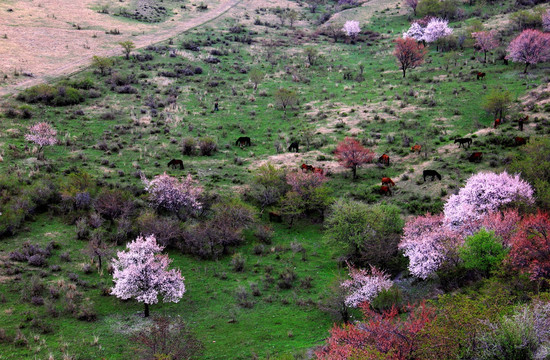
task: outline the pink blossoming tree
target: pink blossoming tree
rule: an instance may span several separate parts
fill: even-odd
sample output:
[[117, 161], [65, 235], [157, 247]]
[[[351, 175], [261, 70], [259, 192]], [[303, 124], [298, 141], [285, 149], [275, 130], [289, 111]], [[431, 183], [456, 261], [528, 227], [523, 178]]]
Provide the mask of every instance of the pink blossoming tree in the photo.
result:
[[199, 198], [202, 193], [203, 189], [196, 185], [197, 181], [193, 180], [190, 174], [184, 179], [180, 180], [165, 173], [164, 174], [155, 176], [151, 181], [142, 176], [142, 181], [145, 185], [145, 189], [150, 195], [150, 199], [153, 206], [157, 208], [162, 208], [175, 213], [180, 217], [182, 208], [188, 211], [196, 211], [202, 208]]
[[349, 274], [352, 280], [347, 280], [342, 283], [341, 286], [349, 291], [349, 295], [345, 299], [345, 305], [352, 307], [357, 307], [363, 303], [369, 302], [377, 296], [380, 291], [389, 289], [393, 286], [393, 282], [390, 280], [389, 275], [373, 266], [371, 266], [370, 272], [364, 269], [358, 269], [348, 264], [349, 268]]
[[450, 229], [445, 222], [444, 214], [434, 215], [428, 214], [416, 217], [406, 223], [403, 232], [399, 248], [404, 251], [404, 255], [409, 258], [409, 270], [413, 276], [426, 279], [440, 267], [442, 263], [448, 259], [449, 252], [461, 245], [463, 240], [461, 235], [457, 232]]
[[521, 217], [516, 209], [508, 209], [503, 212], [499, 211], [488, 214], [482, 220], [480, 226], [489, 231], [493, 231], [506, 247], [511, 246], [511, 240], [521, 219]]
[[529, 29], [525, 30], [513, 40], [510, 43], [507, 49], [507, 54], [506, 58], [515, 62], [525, 63], [524, 73], [526, 73], [529, 65], [549, 61], [550, 59], [550, 33], [544, 33], [538, 30]]
[[163, 247], [157, 244], [154, 234], [144, 238], [140, 236], [134, 241], [127, 244], [127, 251], [117, 251], [117, 258], [113, 260], [112, 264], [114, 268], [113, 279], [115, 285], [111, 290], [111, 294], [121, 299], [127, 299], [134, 298], [145, 305], [144, 316], [149, 317], [149, 305], [158, 303], [159, 296], [163, 297], [163, 302], [178, 302], [185, 292], [184, 279], [178, 269], [167, 270], [171, 260], [167, 255], [157, 254], [162, 251]]
[[57, 132], [49, 123], [45, 122], [40, 122], [33, 125], [29, 128], [29, 132], [25, 135], [25, 139], [34, 143], [39, 146], [39, 153], [44, 146], [55, 145], [57, 142], [56, 136]]
[[496, 31], [481, 31], [479, 32], [474, 32], [470, 35], [476, 40], [474, 47], [479, 51], [484, 53], [484, 62], [486, 62], [487, 51], [488, 52], [498, 47], [499, 43], [496, 37]]
[[432, 18], [428, 23], [425, 29], [424, 28], [424, 33], [423, 40], [429, 43], [435, 42], [439, 39], [450, 35], [453, 33], [453, 29], [448, 26], [448, 21], [438, 18]]
[[359, 34], [361, 30], [360, 31], [359, 21], [349, 20], [344, 25], [342, 29], [346, 34], [349, 37], [353, 39]]
[[524, 201], [528, 203], [533, 203], [533, 189], [528, 183], [521, 179], [519, 175], [510, 175], [505, 171], [499, 174], [491, 172], [481, 172], [472, 176], [468, 179], [464, 188], [460, 189], [459, 193], [450, 197], [444, 206], [444, 212], [446, 220], [453, 229], [461, 228], [469, 223], [480, 221], [483, 217], [489, 213], [497, 211], [501, 207], [516, 201]]

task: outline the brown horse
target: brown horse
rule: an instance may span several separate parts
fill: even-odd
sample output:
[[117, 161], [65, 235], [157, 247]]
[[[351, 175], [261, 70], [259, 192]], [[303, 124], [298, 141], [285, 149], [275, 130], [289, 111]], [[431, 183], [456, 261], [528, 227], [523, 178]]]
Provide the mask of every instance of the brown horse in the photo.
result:
[[324, 175], [322, 174], [324, 174], [324, 170], [321, 168], [314, 167], [313, 172], [316, 174]]
[[169, 167], [176, 168], [178, 165], [180, 169], [184, 169], [183, 161], [178, 159], [172, 159], [167, 165]]
[[390, 158], [387, 154], [383, 154], [378, 160], [378, 162], [384, 164], [388, 166], [390, 165]]
[[381, 186], [379, 191], [381, 195], [387, 195], [392, 196], [392, 193], [389, 187], [387, 186]]
[[527, 143], [527, 139], [522, 137], [515, 137], [514, 142], [516, 146], [526, 145], [525, 144]]
[[301, 166], [302, 171], [309, 172], [309, 171], [314, 172], [315, 168], [311, 165], [303, 163]]
[[483, 79], [486, 75], [486, 73], [484, 72], [477, 72], [477, 80]]
[[475, 152], [469, 156], [468, 160], [471, 162], [480, 162], [482, 158], [483, 155], [482, 152]]
[[392, 180], [391, 178], [387, 177], [383, 177], [381, 180], [383, 185], [391, 186], [395, 186], [395, 184]]
[[494, 128], [496, 129], [501, 123], [502, 122], [501, 119], [495, 119], [494, 124]]
[[415, 152], [420, 153], [422, 146], [420, 145], [415, 145], [411, 147], [411, 151]]

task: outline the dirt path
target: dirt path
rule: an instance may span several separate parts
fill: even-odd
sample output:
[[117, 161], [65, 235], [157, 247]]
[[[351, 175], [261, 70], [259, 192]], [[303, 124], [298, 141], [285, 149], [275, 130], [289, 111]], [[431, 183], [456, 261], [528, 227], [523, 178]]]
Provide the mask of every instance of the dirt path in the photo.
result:
[[[137, 49], [143, 48], [149, 45], [167, 40], [172, 37], [207, 23], [221, 16], [244, 0], [226, 0], [220, 2], [219, 6], [211, 9], [199, 16], [186, 21], [178, 22], [173, 27], [159, 29], [153, 33], [140, 35], [130, 38], [135, 44]], [[67, 64], [63, 64], [52, 71], [49, 71], [47, 75], [39, 75], [31, 78], [27, 78], [14, 84], [9, 84], [0, 88], [0, 96], [8, 95], [26, 88], [32, 86], [45, 82], [49, 80], [76, 73], [89, 66], [94, 55], [111, 57], [110, 56], [120, 55], [121, 51], [118, 45], [111, 48], [100, 48], [92, 54], [83, 54], [76, 59]]]

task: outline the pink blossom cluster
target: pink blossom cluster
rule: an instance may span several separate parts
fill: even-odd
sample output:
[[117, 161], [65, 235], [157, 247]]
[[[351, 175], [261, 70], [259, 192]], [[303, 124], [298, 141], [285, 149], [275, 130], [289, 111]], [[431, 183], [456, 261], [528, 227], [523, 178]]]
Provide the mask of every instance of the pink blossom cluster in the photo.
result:
[[465, 186], [461, 189], [457, 195], [452, 195], [448, 200], [444, 206], [444, 212], [446, 220], [454, 229], [459, 228], [473, 221], [479, 221], [488, 213], [494, 212], [503, 206], [516, 201], [524, 201], [528, 203], [533, 203], [533, 189], [529, 184], [520, 178], [519, 174], [510, 175], [505, 171], [499, 174], [491, 172], [481, 172], [470, 177], [467, 181]]
[[453, 29], [448, 26], [448, 21], [443, 19], [437, 18], [432, 18], [425, 27], [424, 32], [422, 39], [428, 43], [434, 42], [441, 38], [451, 35], [453, 33]]
[[57, 132], [49, 123], [45, 122], [40, 122], [33, 125], [29, 128], [29, 133], [25, 134], [25, 139], [29, 141], [33, 142], [41, 147], [51, 145], [55, 145], [57, 142], [56, 136]]
[[344, 25], [342, 29], [346, 34], [348, 36], [354, 38], [359, 34], [361, 30], [359, 24], [359, 22], [354, 20], [348, 20]]
[[511, 41], [507, 49], [508, 54], [506, 58], [516, 62], [526, 63], [526, 65], [535, 64], [542, 62], [550, 61], [550, 34], [541, 32], [540, 30], [527, 29]]
[[342, 283], [341, 286], [349, 291], [349, 295], [345, 298], [345, 305], [352, 307], [357, 307], [364, 302], [368, 302], [375, 298], [380, 291], [389, 289], [393, 286], [393, 282], [390, 279], [389, 275], [373, 266], [370, 269], [370, 273], [364, 269], [358, 269], [351, 266], [349, 268], [349, 274], [352, 280], [347, 280]]
[[167, 255], [156, 254], [163, 250], [162, 246], [158, 245], [154, 235], [150, 235], [144, 238], [140, 236], [134, 241], [127, 244], [127, 251], [121, 251], [117, 252], [117, 259], [113, 259], [112, 264], [114, 268], [113, 278], [115, 285], [112, 289], [111, 293], [119, 298], [124, 299], [134, 298], [138, 301], [147, 304], [157, 304], [159, 295], [163, 295], [163, 302], [178, 302], [185, 292], [185, 288], [180, 270], [168, 270], [168, 267], [171, 262]]
[[170, 211], [177, 212], [182, 208], [194, 210], [200, 210], [202, 206], [199, 200], [199, 198], [203, 191], [202, 187], [196, 186], [197, 181], [193, 180], [190, 174], [185, 178], [180, 181], [176, 178], [165, 174], [155, 176], [151, 181], [142, 176], [142, 181], [145, 185], [145, 190], [150, 194], [152, 204], [156, 207], [164, 208]]
[[485, 31], [475, 32], [471, 33], [472, 37], [476, 40], [475, 46], [479, 51], [483, 52], [487, 52], [494, 49], [499, 46], [499, 42], [496, 37], [496, 31], [492, 30], [493, 31]]
[[318, 173], [313, 173], [297, 171], [298, 172], [289, 172], [286, 177], [287, 183], [291, 186], [292, 190], [303, 196], [308, 193], [312, 190], [320, 186], [328, 180], [324, 174]]

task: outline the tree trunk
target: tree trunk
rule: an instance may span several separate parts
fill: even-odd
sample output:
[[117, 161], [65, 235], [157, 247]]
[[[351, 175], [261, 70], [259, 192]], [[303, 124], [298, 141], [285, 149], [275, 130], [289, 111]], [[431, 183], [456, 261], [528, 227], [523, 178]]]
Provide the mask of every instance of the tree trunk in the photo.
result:
[[484, 63], [488, 62], [487, 61], [486, 59], [487, 55], [487, 52], [484, 52]]
[[102, 259], [101, 255], [98, 255], [98, 261], [99, 269], [101, 272], [102, 266]]
[[406, 76], [406, 68], [404, 67], [402, 68], [403, 74], [403, 78], [407, 77]]
[[529, 63], [526, 63], [526, 65], [524, 69], [524, 72], [522, 73], [526, 74], [527, 72], [527, 68], [528, 70]]
[[357, 178], [356, 173], [356, 166], [353, 166], [352, 169], [353, 179], [356, 179]]
[[149, 304], [145, 303], [143, 304], [145, 305], [144, 312], [144, 317], [147, 317], [145, 318], [149, 317]]

